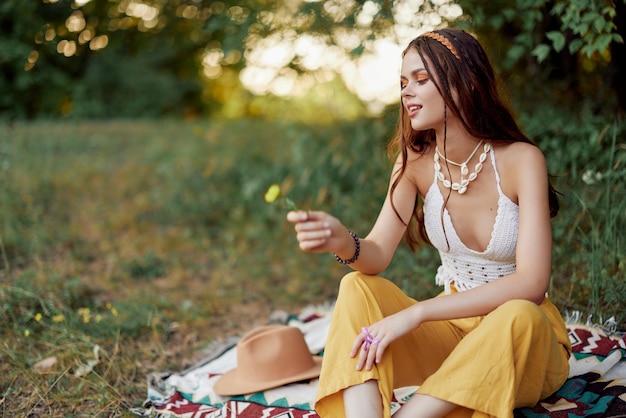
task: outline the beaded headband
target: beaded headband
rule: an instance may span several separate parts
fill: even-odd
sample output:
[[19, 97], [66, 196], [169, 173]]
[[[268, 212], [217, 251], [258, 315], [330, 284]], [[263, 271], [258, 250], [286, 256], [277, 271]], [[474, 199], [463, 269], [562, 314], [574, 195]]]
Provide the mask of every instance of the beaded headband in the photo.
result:
[[423, 34], [420, 36], [427, 37], [434, 39], [443, 45], [460, 61], [461, 59], [456, 49], [452, 44], [449, 39], [440, 34], [439, 34], [435, 32], [427, 32]]

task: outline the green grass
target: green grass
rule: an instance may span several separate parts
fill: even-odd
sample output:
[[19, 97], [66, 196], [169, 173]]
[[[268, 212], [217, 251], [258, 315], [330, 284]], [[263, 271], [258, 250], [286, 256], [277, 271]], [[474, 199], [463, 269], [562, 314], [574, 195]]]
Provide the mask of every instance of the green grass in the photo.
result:
[[[37, 122], [0, 125], [0, 416], [130, 416], [128, 408], [140, 406], [146, 395], [146, 377], [149, 373], [184, 369], [210, 340], [248, 330], [252, 325], [265, 322], [273, 309], [296, 311], [309, 304], [322, 303], [335, 298], [338, 280], [348, 269], [334, 262], [332, 256], [300, 253], [291, 226], [284, 221], [285, 208], [265, 203], [262, 196], [270, 184], [277, 183], [299, 207], [329, 210], [361, 236], [369, 231], [386, 191], [390, 166], [384, 152], [391, 125], [382, 119], [327, 126], [255, 121], [167, 121]], [[557, 187], [564, 193], [563, 210], [554, 222], [555, 236], [553, 297], [562, 310], [575, 309], [605, 317], [615, 315], [623, 328], [626, 309], [624, 271], [624, 148], [618, 128], [594, 131], [602, 146], [585, 165], [571, 169], [571, 161], [559, 154]], [[402, 246], [385, 274], [418, 299], [437, 293], [432, 279], [438, 259], [430, 248], [415, 255]], [[593, 186], [582, 181], [581, 173], [593, 167], [602, 174]], [[54, 357], [54, 366], [37, 370], [36, 363]], [[91, 362], [95, 363], [88, 374], [76, 373]], [[551, 149], [550, 137], [544, 137], [542, 144]]]
[[597, 322], [602, 322], [615, 315], [619, 328], [626, 329], [626, 265], [626, 249], [624, 243], [624, 231], [626, 227], [626, 184], [624, 184], [626, 151], [625, 144], [618, 141], [619, 130], [617, 126], [607, 125], [593, 140], [603, 145], [604, 153], [596, 153], [592, 162], [587, 164], [579, 182], [572, 184], [564, 199], [566, 217], [557, 224], [557, 238], [561, 244], [555, 249], [557, 264], [557, 278], [561, 292], [567, 289], [568, 294], [562, 293], [563, 305], [572, 305], [585, 312], [594, 314]]
[[[355, 128], [302, 130], [297, 126], [251, 122], [229, 123], [199, 122], [111, 122], [73, 123], [43, 122], [3, 126], [0, 147], [0, 232], [2, 260], [0, 360], [0, 416], [18, 416], [33, 413], [48, 416], [124, 416], [130, 407], [140, 406], [146, 395], [146, 376], [151, 372], [180, 369], [189, 363], [198, 350], [213, 339], [249, 329], [254, 323], [264, 323], [273, 309], [296, 311], [308, 304], [326, 302], [334, 297], [338, 278], [346, 271], [329, 257], [312, 257], [300, 252], [282, 208], [264, 203], [263, 194], [269, 185], [278, 182], [301, 207], [320, 207], [344, 212], [354, 197], [338, 204], [339, 194], [385, 193], [386, 179], [380, 177], [368, 188], [363, 187], [383, 166], [364, 172], [359, 164], [361, 156], [377, 153], [384, 148], [383, 127], [377, 127], [381, 150], [365, 149], [366, 128], [361, 128], [361, 139], [346, 140]], [[371, 218], [381, 199], [376, 199], [350, 213], [356, 229], [364, 232], [369, 225], [359, 223], [360, 218]], [[86, 376], [75, 376], [79, 367], [92, 359], [94, 346], [100, 347], [99, 363]], [[33, 369], [35, 363], [54, 356], [58, 364], [40, 373]], [[352, 162], [342, 154], [355, 145]]]

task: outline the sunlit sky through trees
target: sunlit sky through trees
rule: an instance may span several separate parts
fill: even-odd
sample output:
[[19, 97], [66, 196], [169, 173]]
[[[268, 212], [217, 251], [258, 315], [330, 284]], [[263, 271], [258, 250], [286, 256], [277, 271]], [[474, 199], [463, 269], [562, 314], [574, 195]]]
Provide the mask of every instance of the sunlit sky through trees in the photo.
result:
[[[340, 76], [348, 89], [369, 105], [371, 111], [376, 112], [399, 99], [398, 82], [402, 50], [415, 36], [438, 27], [445, 21], [453, 21], [462, 15], [462, 8], [451, 0], [431, 0], [432, 7], [423, 10], [424, 0], [396, 0], [393, 5], [394, 27], [388, 34], [365, 43], [365, 48], [360, 56], [352, 56], [350, 52], [357, 48], [366, 34], [371, 33], [371, 24], [380, 7], [375, 2], [366, 1], [355, 18], [356, 24], [354, 28], [325, 35], [315, 34], [298, 34], [295, 30], [286, 29], [264, 37], [250, 35], [246, 42], [245, 58], [246, 66], [240, 73], [240, 80], [247, 89], [257, 95], [272, 94], [283, 97], [303, 96], [310, 92], [316, 84], [331, 81], [335, 76]], [[65, 26], [66, 31], [79, 34], [77, 40], [64, 40], [58, 43], [57, 52], [69, 58], [75, 54], [80, 43], [87, 46], [92, 50], [107, 48], [108, 42], [107, 35], [98, 35], [88, 26], [80, 8], [92, 0], [74, 0], [76, 11], [66, 19]], [[138, 0], [124, 0], [117, 5], [122, 18], [110, 20], [110, 30], [123, 29], [131, 18], [138, 19], [137, 30], [146, 31], [158, 28], [161, 11], [157, 3]], [[219, 45], [207, 45], [202, 58], [202, 74], [208, 79], [219, 79], [223, 72], [223, 67], [237, 62], [242, 58], [240, 52], [234, 50], [226, 55]], [[324, 3], [325, 12], [341, 20], [354, 4], [354, 0], [334, 0]], [[284, 3], [285, 13], [278, 12], [266, 17], [275, 21], [292, 19], [293, 15], [288, 11], [301, 4], [304, 0], [291, 0]], [[187, 19], [196, 19], [203, 10], [191, 4], [180, 5], [175, 14]], [[55, 39], [55, 28], [51, 27], [38, 34], [38, 43]], [[26, 71], [34, 66], [38, 57], [32, 53], [26, 64]], [[300, 73], [288, 65], [295, 60], [307, 71]], [[238, 10], [228, 10], [231, 17], [237, 14]], [[239, 13], [245, 13], [244, 7], [234, 6], [239, 9]], [[43, 0], [49, 3], [54, 3], [60, 0]]]
[[[340, 46], [330, 45], [329, 40], [318, 36], [297, 35], [287, 32], [280, 33], [275, 36], [258, 40], [247, 56], [247, 65], [240, 75], [242, 82], [248, 89], [257, 94], [272, 93], [279, 96], [299, 95], [304, 94], [317, 82], [328, 81], [337, 74], [341, 76], [347, 87], [361, 99], [369, 104], [373, 111], [377, 111], [387, 104], [397, 101], [399, 97], [398, 86], [402, 51], [409, 41], [421, 33], [434, 29], [442, 23], [443, 19], [454, 20], [462, 15], [461, 7], [448, 0], [437, 1], [439, 8], [434, 11], [416, 14], [415, 10], [419, 10], [424, 0], [402, 0], [395, 2], [394, 9], [395, 28], [392, 34], [378, 39], [370, 43], [367, 50], [358, 58], [352, 58], [347, 52], [357, 47], [360, 39], [352, 33], [337, 34], [334, 41]], [[378, 9], [374, 3], [366, 2], [361, 13], [357, 17], [357, 25], [367, 29]], [[309, 74], [301, 75], [286, 66], [295, 57], [309, 70]]]

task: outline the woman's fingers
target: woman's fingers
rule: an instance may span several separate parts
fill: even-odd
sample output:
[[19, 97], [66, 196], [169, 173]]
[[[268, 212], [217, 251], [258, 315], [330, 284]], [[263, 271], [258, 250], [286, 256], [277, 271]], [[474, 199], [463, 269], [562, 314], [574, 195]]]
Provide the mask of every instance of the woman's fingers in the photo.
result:
[[351, 348], [350, 357], [354, 357], [358, 354], [365, 339], [365, 335], [362, 333], [356, 337]]
[[325, 212], [319, 211], [307, 211], [300, 210], [296, 211], [289, 211], [287, 214], [287, 219], [289, 222], [296, 223], [316, 221], [322, 220], [329, 216]]
[[311, 221], [299, 222], [295, 224], [294, 228], [298, 233], [303, 232], [307, 232], [325, 230], [330, 231], [330, 228], [328, 222], [319, 220], [321, 221]]
[[297, 230], [297, 239], [301, 241], [304, 240], [323, 240], [330, 237], [331, 233], [330, 229], [322, 225], [314, 228], [300, 229]]
[[296, 237], [302, 250], [308, 251], [313, 250], [322, 250], [320, 247], [324, 246], [332, 235], [332, 231], [329, 223], [327, 219], [328, 215], [323, 212], [315, 211], [290, 211], [287, 215], [287, 220], [295, 224]]
[[322, 246], [326, 243], [326, 239], [316, 239], [314, 240], [300, 240], [299, 243], [299, 248], [304, 251], [309, 251], [313, 250], [324, 251], [324, 249], [320, 248]]
[[287, 220], [292, 223], [305, 222], [309, 219], [309, 212], [300, 210], [298, 211], [289, 211], [287, 214]]
[[356, 366], [356, 370], [364, 370], [368, 371], [371, 370], [376, 362], [377, 353], [379, 348], [379, 345], [377, 341], [373, 341], [371, 344], [366, 341], [361, 345], [360, 352], [358, 357]]
[[305, 225], [300, 223], [296, 225], [296, 230], [297, 232], [296, 237], [300, 245], [300, 249], [306, 250], [313, 249], [325, 244], [332, 233], [332, 231], [322, 223], [318, 222], [310, 222]]
[[372, 366], [376, 363], [379, 363], [386, 348], [381, 339], [375, 339], [373, 344], [372, 351], [372, 362], [371, 366]]
[[377, 363], [382, 356], [384, 349], [381, 345], [381, 339], [375, 336], [376, 335], [366, 328], [363, 328], [363, 332], [358, 335], [357, 336], [352, 346], [350, 356], [354, 357], [358, 355], [356, 367], [356, 370], [371, 370], [375, 363]]

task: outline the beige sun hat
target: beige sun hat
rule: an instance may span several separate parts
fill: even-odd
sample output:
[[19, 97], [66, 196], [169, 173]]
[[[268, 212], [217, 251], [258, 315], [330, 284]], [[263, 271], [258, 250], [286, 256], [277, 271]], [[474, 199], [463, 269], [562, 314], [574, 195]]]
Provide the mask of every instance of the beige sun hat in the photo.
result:
[[318, 356], [312, 356], [309, 351], [303, 333], [296, 327], [284, 325], [269, 325], [257, 328], [244, 335], [237, 344], [237, 368], [227, 372], [215, 383], [213, 389], [218, 395], [231, 396], [253, 393], [300, 381], [307, 380], [318, 377], [320, 372], [322, 358]]

